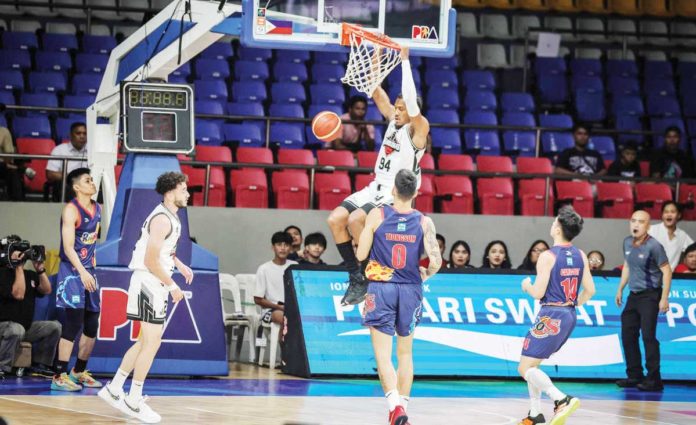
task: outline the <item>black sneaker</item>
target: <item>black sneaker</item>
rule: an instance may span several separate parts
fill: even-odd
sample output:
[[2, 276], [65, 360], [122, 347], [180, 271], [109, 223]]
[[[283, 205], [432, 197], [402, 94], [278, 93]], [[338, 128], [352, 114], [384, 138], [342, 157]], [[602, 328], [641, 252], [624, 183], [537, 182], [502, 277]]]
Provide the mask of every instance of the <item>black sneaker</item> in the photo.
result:
[[663, 382], [646, 380], [642, 382], [636, 385], [636, 386], [640, 391], [659, 392], [663, 391], [665, 389], [662, 383]]
[[358, 270], [349, 274], [349, 285], [341, 302], [342, 306], [350, 305], [354, 305], [358, 304], [364, 300], [368, 290], [369, 282], [365, 278], [363, 274]]
[[520, 421], [518, 425], [545, 425], [546, 421], [544, 415], [540, 413], [536, 417], [532, 417], [529, 415], [525, 418]]
[[30, 374], [34, 376], [40, 376], [44, 377], [51, 378], [55, 375], [55, 371], [48, 366], [38, 363], [31, 365]]
[[622, 388], [633, 388], [635, 387], [642, 382], [642, 379], [638, 379], [629, 378], [625, 379], [621, 379], [616, 381], [616, 385]]

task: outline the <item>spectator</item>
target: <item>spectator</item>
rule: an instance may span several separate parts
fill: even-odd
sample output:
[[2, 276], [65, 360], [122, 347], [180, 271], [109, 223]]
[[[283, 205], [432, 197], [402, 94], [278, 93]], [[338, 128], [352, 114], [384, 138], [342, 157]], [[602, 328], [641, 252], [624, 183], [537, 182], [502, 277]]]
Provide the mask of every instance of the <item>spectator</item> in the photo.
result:
[[[62, 143], [55, 147], [51, 152], [51, 156], [65, 156], [78, 158], [80, 161], [68, 161], [66, 175], [77, 168], [88, 168], [87, 156], [88, 152], [87, 147], [87, 136], [86, 125], [81, 122], [76, 122], [71, 125], [70, 132], [70, 143]], [[46, 167], [46, 174], [47, 180], [51, 185], [52, 189], [53, 201], [61, 201], [61, 193], [63, 173], [62, 167], [63, 165], [63, 160], [49, 160]], [[68, 190], [70, 185], [66, 185]]]
[[284, 314], [284, 271], [291, 265], [298, 263], [288, 259], [289, 254], [293, 243], [293, 239], [287, 231], [273, 233], [271, 240], [274, 255], [274, 259], [263, 264], [257, 269], [256, 278], [256, 286], [254, 292], [254, 302], [262, 308], [261, 320], [265, 323], [272, 323], [283, 324]]
[[536, 240], [530, 247], [524, 259], [522, 264], [518, 268], [518, 270], [536, 271], [536, 264], [540, 254], [549, 249], [549, 245], [543, 240]]
[[600, 176], [606, 174], [604, 163], [602, 156], [596, 151], [587, 147], [589, 140], [589, 133], [587, 127], [581, 124], [576, 124], [573, 128], [573, 135], [575, 143], [575, 147], [566, 149], [559, 155], [554, 173], [566, 175]]
[[[42, 375], [52, 376], [53, 372], [50, 367], [55, 356], [57, 345], [61, 335], [61, 325], [56, 321], [33, 321], [35, 306], [35, 299], [51, 293], [51, 285], [46, 274], [43, 258], [32, 261], [35, 272], [24, 268], [24, 258], [26, 254], [20, 251], [13, 251], [9, 260], [4, 259], [5, 264], [0, 265], [0, 375], [10, 372], [15, 355], [20, 343], [24, 341], [32, 343], [32, 366], [35, 372]], [[14, 243], [22, 241], [19, 236], [13, 235], [6, 238], [7, 243]]]
[[322, 265], [326, 264], [320, 257], [325, 252], [327, 245], [327, 240], [323, 233], [319, 232], [307, 234], [304, 240], [304, 257], [299, 259], [299, 264], [311, 264]]
[[681, 256], [688, 246], [694, 243], [692, 239], [686, 232], [681, 229], [677, 228], [677, 224], [681, 219], [681, 208], [675, 201], [666, 201], [662, 207], [662, 222], [650, 227], [649, 234], [659, 242], [664, 248], [667, 254], [671, 268], [674, 270], [680, 262]]
[[[349, 150], [355, 153], [363, 149], [373, 151], [375, 144], [375, 130], [373, 125], [365, 124], [350, 124], [344, 123], [342, 137], [334, 140], [331, 145], [331, 149], [342, 150]], [[341, 115], [341, 120], [364, 120], [366, 115], [368, 105], [367, 98], [361, 95], [355, 95], [349, 99], [349, 107], [348, 112]]]
[[457, 240], [452, 246], [450, 250], [449, 257], [448, 268], [452, 269], [456, 269], [473, 268], [470, 264], [470, 248], [467, 242], [461, 240]]
[[[441, 268], [447, 268], [447, 261], [444, 260], [444, 254], [446, 247], [446, 242], [444, 236], [440, 234], [436, 234], [436, 238], [440, 250], [440, 254], [443, 259]], [[429, 258], [427, 256], [419, 261], [419, 266], [427, 269], [429, 265]]]
[[612, 162], [607, 171], [607, 175], [612, 176], [617, 176], [630, 178], [641, 177], [641, 172], [640, 165], [637, 159], [637, 146], [633, 143], [624, 144], [620, 154], [620, 158]]
[[481, 269], [482, 268], [487, 269], [511, 269], [511, 262], [508, 256], [508, 250], [506, 244], [500, 240], [494, 240], [487, 245], [485, 250]]
[[589, 252], [587, 256], [590, 270], [593, 271], [597, 270], [597, 271], [605, 269], [604, 268], [605, 263], [605, 259], [604, 254], [597, 250], [592, 250], [594, 251]]
[[693, 161], [690, 155], [680, 149], [682, 133], [678, 127], [673, 126], [666, 129], [664, 136], [664, 146], [660, 149], [655, 151], [650, 164], [650, 172], [652, 177], [657, 178], [689, 178], [694, 176], [694, 168]]
[[688, 246], [684, 253], [684, 258], [683, 263], [677, 266], [674, 271], [676, 273], [696, 273], [696, 243], [692, 243], [692, 244]]
[[[26, 172], [27, 177], [32, 178], [35, 174], [34, 170], [23, 167], [23, 161], [13, 160], [8, 158], [0, 159], [0, 179], [4, 180], [5, 186], [5, 191], [10, 201], [24, 200], [24, 189], [22, 177]], [[0, 153], [11, 154], [15, 153], [15, 149], [11, 135], [8, 129], [4, 127], [0, 127]]]
[[283, 230], [290, 235], [292, 239], [291, 247], [290, 252], [287, 258], [288, 260], [297, 261], [303, 256], [302, 247], [303, 237], [302, 232], [300, 228], [294, 225], [290, 225]]

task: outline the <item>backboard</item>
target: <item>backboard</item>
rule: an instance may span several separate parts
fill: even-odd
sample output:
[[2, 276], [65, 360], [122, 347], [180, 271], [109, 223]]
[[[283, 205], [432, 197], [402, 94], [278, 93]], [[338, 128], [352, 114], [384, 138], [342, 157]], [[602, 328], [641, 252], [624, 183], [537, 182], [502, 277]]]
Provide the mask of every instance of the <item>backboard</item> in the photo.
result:
[[340, 45], [340, 23], [345, 22], [359, 25], [364, 28], [378, 31], [388, 36], [399, 44], [410, 48], [412, 54], [419, 56], [448, 57], [454, 54], [456, 30], [456, 12], [451, 7], [451, 0], [243, 0], [243, 20], [241, 38], [242, 44], [254, 47], [332, 51], [348, 49]]

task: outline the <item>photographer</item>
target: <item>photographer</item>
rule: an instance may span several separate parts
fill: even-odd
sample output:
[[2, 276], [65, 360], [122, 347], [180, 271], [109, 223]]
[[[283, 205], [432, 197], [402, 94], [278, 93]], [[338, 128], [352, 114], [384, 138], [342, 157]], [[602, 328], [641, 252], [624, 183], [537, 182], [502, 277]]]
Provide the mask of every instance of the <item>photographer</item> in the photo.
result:
[[[35, 373], [51, 376], [52, 371], [48, 365], [52, 364], [61, 332], [61, 324], [56, 321], [33, 321], [36, 297], [41, 297], [51, 293], [51, 286], [45, 271], [45, 250], [43, 246], [31, 246], [16, 235], [12, 235], [0, 241], [0, 294], [0, 375], [11, 371], [13, 361], [20, 342], [24, 341], [32, 343], [32, 367]], [[24, 263], [31, 259], [35, 271], [24, 270]]]

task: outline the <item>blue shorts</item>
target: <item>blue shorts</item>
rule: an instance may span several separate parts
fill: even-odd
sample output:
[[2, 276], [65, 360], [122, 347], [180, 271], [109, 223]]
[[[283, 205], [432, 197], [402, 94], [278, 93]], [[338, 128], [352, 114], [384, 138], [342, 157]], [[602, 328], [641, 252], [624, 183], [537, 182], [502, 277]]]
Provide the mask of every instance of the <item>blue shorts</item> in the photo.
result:
[[523, 344], [522, 356], [525, 356], [538, 359], [547, 359], [564, 345], [575, 327], [577, 320], [576, 311], [574, 307], [542, 306], [534, 324], [527, 334]]
[[383, 333], [393, 336], [395, 332], [400, 336], [405, 337], [411, 335], [420, 321], [422, 310], [422, 284], [404, 284], [384, 282], [370, 282], [364, 305], [362, 325], [374, 328]]
[[[61, 261], [57, 277], [56, 306], [62, 308], [83, 309], [94, 312], [100, 312], [99, 286], [97, 281], [97, 290], [93, 292], [89, 292], [85, 289], [78, 272], [69, 262]], [[87, 271], [94, 276], [96, 283], [96, 275], [94, 269], [87, 268]]]

